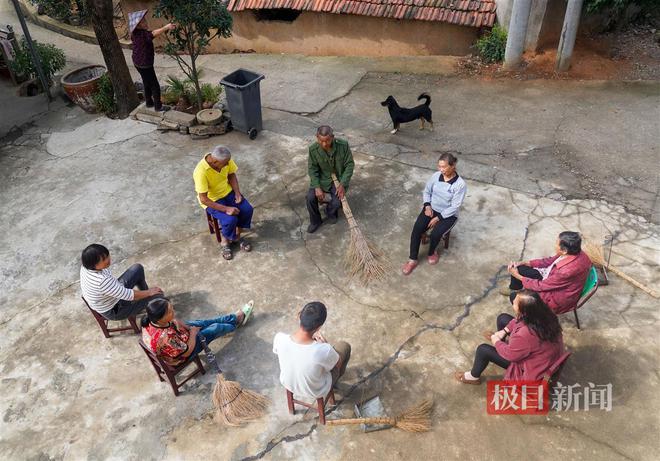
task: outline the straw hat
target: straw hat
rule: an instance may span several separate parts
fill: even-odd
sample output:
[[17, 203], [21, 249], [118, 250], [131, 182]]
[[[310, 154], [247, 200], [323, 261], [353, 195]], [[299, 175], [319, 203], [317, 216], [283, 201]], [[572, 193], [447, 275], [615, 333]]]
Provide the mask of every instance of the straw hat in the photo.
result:
[[132, 12], [128, 14], [129, 32], [130, 33], [132, 33], [136, 27], [144, 17], [146, 14], [148, 10], [139, 10], [141, 11]]

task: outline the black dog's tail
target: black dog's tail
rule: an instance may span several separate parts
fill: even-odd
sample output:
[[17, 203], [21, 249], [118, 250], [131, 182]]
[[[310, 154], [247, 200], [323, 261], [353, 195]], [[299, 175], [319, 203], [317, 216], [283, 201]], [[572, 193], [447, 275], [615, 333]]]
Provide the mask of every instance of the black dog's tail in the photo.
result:
[[429, 106], [431, 102], [431, 96], [426, 93], [422, 93], [417, 99], [418, 101], [424, 99], [426, 99], [425, 104], [427, 106]]

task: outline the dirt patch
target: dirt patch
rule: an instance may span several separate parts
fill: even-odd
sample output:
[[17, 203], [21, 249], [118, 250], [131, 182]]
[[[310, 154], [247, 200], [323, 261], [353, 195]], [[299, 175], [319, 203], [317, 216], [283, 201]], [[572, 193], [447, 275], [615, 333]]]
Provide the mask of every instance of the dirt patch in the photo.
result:
[[483, 64], [478, 57], [471, 56], [461, 59], [457, 65], [458, 75], [478, 77], [486, 79], [503, 78], [513, 78], [522, 80], [536, 79], [619, 80], [660, 80], [660, 31], [650, 25], [633, 25], [621, 32], [579, 37], [576, 43], [571, 66], [568, 72], [558, 73], [554, 70], [557, 52], [555, 47], [535, 53], [526, 53], [523, 57], [524, 62], [519, 71], [504, 71], [501, 64]]

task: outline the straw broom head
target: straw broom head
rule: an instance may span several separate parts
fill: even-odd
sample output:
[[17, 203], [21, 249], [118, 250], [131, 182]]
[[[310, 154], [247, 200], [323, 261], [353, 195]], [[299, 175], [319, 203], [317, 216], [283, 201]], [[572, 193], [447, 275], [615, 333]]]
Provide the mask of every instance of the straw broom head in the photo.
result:
[[351, 235], [349, 247], [346, 257], [346, 263], [351, 277], [358, 276], [361, 281], [365, 285], [371, 281], [380, 280], [384, 278], [386, 271], [387, 263], [381, 250], [372, 243], [364, 236], [352, 217], [349, 223], [351, 226]]
[[218, 374], [216, 384], [213, 393], [213, 400], [216, 410], [215, 412], [216, 420], [226, 425], [233, 426], [239, 426], [244, 423], [257, 419], [265, 415], [269, 402], [267, 398], [255, 392], [242, 388], [238, 382], [226, 380], [221, 374]]
[[582, 248], [594, 265], [598, 267], [604, 267], [610, 271], [613, 272], [634, 286], [642, 290], [655, 298], [660, 298], [660, 293], [659, 293], [643, 284], [616, 267], [608, 264], [604, 256], [602, 246], [589, 241], [588, 241], [583, 244]]
[[326, 425], [346, 425], [369, 424], [383, 424], [393, 426], [407, 432], [426, 432], [430, 429], [431, 423], [430, 416], [432, 409], [434, 403], [430, 400], [424, 400], [415, 406], [408, 409], [398, 416], [393, 418], [387, 417], [361, 418], [355, 418], [331, 420], [326, 421]]
[[604, 258], [602, 246], [594, 243], [590, 241], [585, 241], [582, 246], [582, 249], [587, 255], [593, 264], [598, 267], [606, 267], [607, 265], [605, 258]]

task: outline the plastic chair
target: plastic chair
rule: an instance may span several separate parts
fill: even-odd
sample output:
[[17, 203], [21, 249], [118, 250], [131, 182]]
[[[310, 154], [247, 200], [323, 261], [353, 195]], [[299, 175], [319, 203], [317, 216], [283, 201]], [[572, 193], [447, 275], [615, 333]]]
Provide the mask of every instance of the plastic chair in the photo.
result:
[[573, 310], [577, 327], [580, 330], [580, 325], [578, 316], [577, 309], [581, 307], [594, 295], [597, 290], [598, 286], [598, 274], [595, 267], [593, 265], [590, 270], [579, 300], [578, 301], [576, 306]]
[[572, 353], [566, 350], [552, 365], [544, 374], [542, 378], [544, 381], [548, 382], [548, 386], [551, 387], [554, 383], [558, 381], [564, 366], [567, 360]]

